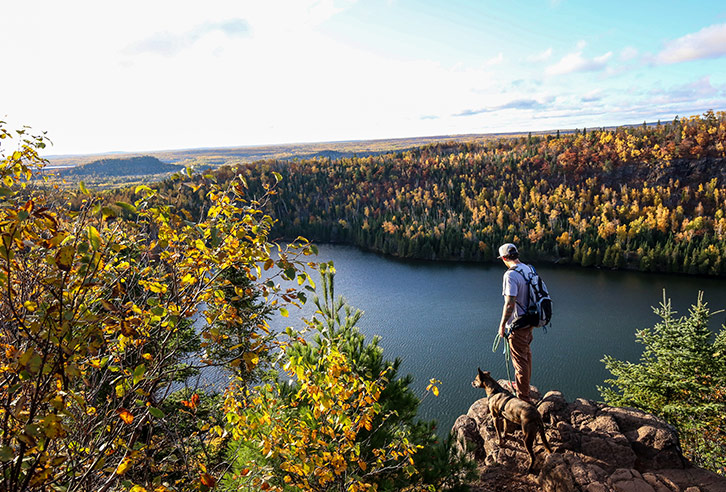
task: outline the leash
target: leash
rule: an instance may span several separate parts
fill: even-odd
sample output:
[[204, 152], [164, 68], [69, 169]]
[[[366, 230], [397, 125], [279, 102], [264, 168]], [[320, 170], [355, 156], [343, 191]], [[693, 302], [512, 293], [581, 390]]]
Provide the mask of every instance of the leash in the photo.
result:
[[[511, 350], [508, 342], [508, 338], [511, 333], [510, 330], [506, 335], [507, 340], [504, 346], [503, 353], [505, 357], [505, 364], [507, 371], [508, 381], [514, 395], [518, 396], [517, 391], [515, 387], [512, 382], [509, 368], [511, 360]], [[492, 348], [492, 352], [496, 353], [502, 338], [496, 333]]]

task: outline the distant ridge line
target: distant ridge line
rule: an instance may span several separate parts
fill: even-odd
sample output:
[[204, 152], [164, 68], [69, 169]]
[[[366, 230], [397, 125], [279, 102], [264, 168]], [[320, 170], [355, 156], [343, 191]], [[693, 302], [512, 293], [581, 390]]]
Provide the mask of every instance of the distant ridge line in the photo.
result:
[[[463, 142], [486, 140], [504, 137], [524, 136], [529, 134], [538, 136], [575, 133], [579, 128], [570, 129], [461, 134], [454, 134], [416, 137], [405, 137], [359, 140], [347, 140], [240, 146], [206, 147], [138, 152], [117, 151], [94, 154], [52, 155], [46, 156], [50, 163], [49, 168], [62, 169], [78, 166], [107, 158], [129, 158], [145, 156], [152, 156], [163, 162], [182, 166], [193, 165], [204, 165], [219, 166], [227, 163], [236, 164], [268, 159], [285, 160], [323, 157], [327, 154], [338, 153], [343, 157], [378, 155], [390, 152], [399, 152], [426, 145], [450, 141]], [[612, 126], [593, 126], [592, 129], [605, 130], [638, 126], [644, 123]], [[644, 124], [652, 126], [658, 123], [652, 122]]]

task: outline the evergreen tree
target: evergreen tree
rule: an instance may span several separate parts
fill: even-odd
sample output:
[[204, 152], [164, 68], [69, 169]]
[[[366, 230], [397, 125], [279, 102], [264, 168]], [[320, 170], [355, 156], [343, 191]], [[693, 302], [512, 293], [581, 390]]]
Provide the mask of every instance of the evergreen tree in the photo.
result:
[[602, 359], [613, 378], [605, 381], [608, 386], [598, 388], [606, 402], [612, 405], [637, 407], [663, 418], [678, 428], [685, 454], [698, 465], [723, 474], [726, 472], [726, 325], [714, 336], [707, 324], [712, 314], [700, 295], [687, 316], [677, 317], [665, 295], [659, 308], [653, 310], [663, 319], [652, 328], [640, 330], [636, 334], [636, 340], [645, 346], [639, 363], [617, 360], [609, 355]]
[[273, 334], [267, 333], [266, 323], [274, 308], [261, 299], [261, 294], [243, 270], [229, 266], [220, 276], [223, 286], [220, 290], [227, 301], [226, 306], [232, 317], [215, 321], [206, 332], [209, 339], [213, 339], [215, 343], [205, 343], [204, 357], [210, 364], [227, 370], [240, 380], [247, 384], [256, 382], [269, 361], [269, 353], [260, 354], [250, 355], [251, 347], [266, 344], [272, 340]]

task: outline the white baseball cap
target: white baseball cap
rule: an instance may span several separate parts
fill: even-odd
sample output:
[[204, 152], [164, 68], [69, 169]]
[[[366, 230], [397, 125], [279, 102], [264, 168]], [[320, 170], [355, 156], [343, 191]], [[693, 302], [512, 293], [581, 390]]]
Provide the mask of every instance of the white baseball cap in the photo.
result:
[[499, 255], [497, 258], [501, 259], [502, 257], [506, 257], [519, 252], [517, 248], [514, 244], [510, 243], [506, 243], [499, 247]]

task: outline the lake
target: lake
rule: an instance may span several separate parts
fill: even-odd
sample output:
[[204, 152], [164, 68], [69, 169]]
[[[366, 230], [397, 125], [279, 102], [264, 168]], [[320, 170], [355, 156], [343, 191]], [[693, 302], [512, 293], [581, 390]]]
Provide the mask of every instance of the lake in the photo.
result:
[[[427, 395], [418, 412], [421, 418], [438, 420], [440, 434], [446, 435], [459, 415], [466, 413], [471, 403], [484, 396], [483, 391], [470, 387], [478, 366], [499, 378], [508, 378], [503, 352], [492, 353], [492, 346], [502, 311], [501, 281], [505, 268], [503, 264], [490, 265], [396, 260], [348, 246], [320, 245], [317, 261], [333, 261], [337, 272], [335, 279], [336, 296], [343, 295], [351, 306], [365, 312], [358, 325], [367, 338], [379, 335], [386, 359], [402, 358], [400, 373], [414, 375], [413, 389], [422, 397], [429, 378], [441, 380], [440, 396]], [[637, 361], [643, 347], [635, 342], [635, 330], [653, 326], [659, 319], [651, 309], [662, 301], [664, 288], [678, 314], [687, 314], [700, 289], [713, 312], [726, 306], [726, 282], [720, 279], [561, 267], [534, 263], [538, 272], [547, 284], [554, 302], [553, 322], [547, 333], [538, 328], [531, 346], [533, 354], [532, 382], [543, 394], [550, 390], [561, 390], [569, 402], [577, 398], [600, 399], [597, 388], [609, 375], [601, 361], [605, 353], [624, 360]], [[311, 313], [314, 307], [310, 301], [301, 312], [291, 308], [289, 318], [275, 318], [271, 323], [278, 331], [289, 325], [302, 326], [296, 320]], [[724, 313], [713, 317], [714, 330], [724, 322]]]

